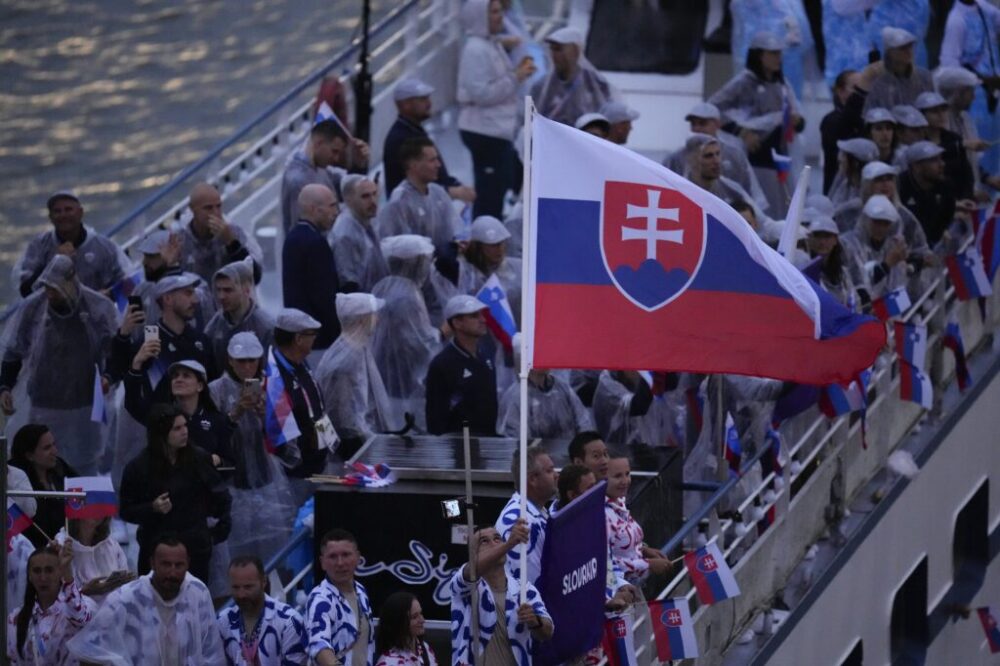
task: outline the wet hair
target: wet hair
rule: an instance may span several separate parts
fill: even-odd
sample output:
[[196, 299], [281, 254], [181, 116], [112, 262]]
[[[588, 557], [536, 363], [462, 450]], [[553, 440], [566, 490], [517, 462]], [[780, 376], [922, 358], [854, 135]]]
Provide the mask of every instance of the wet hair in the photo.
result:
[[346, 541], [354, 544], [357, 549], [358, 545], [358, 542], [355, 536], [350, 532], [341, 528], [335, 528], [326, 532], [321, 539], [319, 546], [321, 552], [328, 543], [336, 541]]
[[33, 466], [27, 456], [35, 451], [43, 435], [51, 430], [46, 425], [30, 423], [23, 426], [18, 430], [13, 439], [10, 457], [11, 464], [26, 471]]
[[578, 459], [582, 460], [585, 456], [585, 448], [587, 444], [594, 441], [603, 439], [600, 433], [593, 431], [584, 431], [577, 434], [570, 442], [568, 450], [568, 454], [571, 460]]
[[[111, 517], [105, 517], [97, 526], [94, 533], [94, 545], [98, 544], [106, 539], [110, 536], [110, 531]], [[80, 529], [80, 520], [71, 518], [68, 522], [69, 530], [68, 535], [75, 540], [79, 540]]]
[[381, 656], [394, 648], [401, 649], [409, 649], [411, 640], [410, 629], [410, 612], [413, 603], [416, 599], [415, 595], [407, 591], [397, 591], [390, 595], [381, 606], [379, 614], [379, 621], [375, 631], [376, 655]]
[[342, 127], [335, 120], [324, 120], [314, 125], [310, 131], [310, 137], [315, 138], [319, 138], [328, 141], [338, 138], [342, 140], [346, 143], [348, 138]]
[[[464, 255], [467, 261], [486, 275], [492, 267], [488, 265], [486, 257], [482, 247], [487, 244], [479, 241], [470, 241]], [[503, 244], [507, 241], [501, 241]]]
[[[34, 606], [37, 600], [37, 593], [29, 580], [26, 586], [22, 605], [18, 612], [16, 619], [16, 644], [17, 654], [24, 658], [23, 648], [26, 641], [28, 630], [33, 612]], [[27, 571], [30, 571], [31, 563], [37, 556], [46, 555], [58, 558], [58, 554], [52, 549], [46, 546], [33, 551], [27, 560]]]
[[821, 271], [824, 277], [833, 285], [840, 285], [844, 282], [845, 257], [842, 245], [838, 242], [830, 252], [826, 261], [822, 262]]
[[740, 213], [743, 213], [749, 211], [754, 217], [756, 220], [756, 211], [751, 203], [741, 198], [736, 198], [730, 204], [733, 209]]
[[231, 559], [228, 569], [230, 569], [238, 567], [253, 566], [258, 572], [262, 580], [266, 576], [264, 564], [259, 557], [251, 555], [241, 555]]
[[[178, 406], [168, 403], [157, 403], [151, 408], [147, 418], [147, 448], [151, 461], [151, 470], [154, 478], [162, 478], [166, 476], [166, 471], [169, 466], [166, 453], [166, 449], [168, 445], [168, 436], [177, 417], [184, 417], [187, 422], [187, 417]], [[195, 455], [191, 444], [178, 450], [177, 465], [193, 464]]]
[[764, 72], [762, 61], [762, 57], [765, 49], [750, 48], [747, 52], [745, 63], [745, 67], [756, 75], [760, 79], [764, 81], [777, 82], [784, 82], [783, 70], [781, 69], [770, 77]]
[[835, 79], [833, 86], [834, 90], [838, 90], [843, 89], [847, 85], [848, 79], [851, 75], [857, 73], [856, 70], [851, 69], [847, 69], [840, 72]]
[[577, 464], [569, 464], [560, 471], [558, 483], [559, 506], [563, 507], [570, 502], [569, 493], [578, 491], [582, 478], [587, 475], [593, 473], [587, 467]]
[[181, 539], [177, 533], [171, 531], [167, 531], [158, 535], [152, 542], [150, 550], [150, 560], [152, 561], [159, 546], [162, 545], [173, 548], [179, 546], [183, 546], [186, 553], [189, 553], [186, 543]]
[[624, 459], [629, 460], [631, 465], [631, 460], [627, 450], [620, 448], [615, 448], [609, 447], [608, 452], [608, 460], [611, 461], [611, 460]]
[[403, 141], [399, 149], [398, 155], [400, 161], [405, 168], [411, 162], [421, 158], [423, 154], [423, 150], [428, 147], [434, 148], [436, 146], [431, 139], [427, 137], [422, 136], [418, 137], [412, 137]]

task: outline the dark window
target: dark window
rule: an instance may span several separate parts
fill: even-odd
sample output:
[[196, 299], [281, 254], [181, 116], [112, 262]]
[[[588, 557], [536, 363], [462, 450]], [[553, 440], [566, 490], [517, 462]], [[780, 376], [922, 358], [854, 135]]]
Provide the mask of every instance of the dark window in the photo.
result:
[[955, 582], [971, 581], [975, 579], [981, 580], [989, 559], [988, 525], [989, 489], [988, 480], [983, 482], [959, 513], [955, 521], [952, 548], [953, 578]]
[[928, 639], [927, 602], [927, 558], [924, 557], [898, 590], [893, 601], [890, 629], [891, 664], [898, 666], [924, 664]]
[[855, 643], [851, 651], [840, 664], [840, 666], [863, 666], [863, 641], [859, 638]]

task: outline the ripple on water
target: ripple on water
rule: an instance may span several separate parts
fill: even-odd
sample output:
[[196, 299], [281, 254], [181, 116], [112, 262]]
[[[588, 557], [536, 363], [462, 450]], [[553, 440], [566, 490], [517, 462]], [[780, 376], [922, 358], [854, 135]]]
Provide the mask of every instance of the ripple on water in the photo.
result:
[[[0, 5], [0, 118], [0, 249], [0, 302], [8, 302], [14, 293], [9, 283], [10, 268], [27, 239], [48, 227], [44, 203], [50, 191], [71, 187], [83, 197], [87, 223], [104, 230], [110, 227], [155, 190], [250, 118], [344, 44], [357, 23], [356, 0], [213, 0], [186, 0], [164, 3], [160, 0], [4, 0]], [[394, 1], [375, 1], [375, 20]]]

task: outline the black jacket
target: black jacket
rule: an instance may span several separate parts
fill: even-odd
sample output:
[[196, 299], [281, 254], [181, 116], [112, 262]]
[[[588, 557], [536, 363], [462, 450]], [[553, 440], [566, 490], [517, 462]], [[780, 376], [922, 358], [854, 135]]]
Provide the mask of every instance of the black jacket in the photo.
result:
[[[189, 442], [194, 458], [186, 463], [179, 463], [155, 473], [148, 447], [126, 465], [123, 473], [119, 495], [121, 519], [139, 525], [137, 537], [140, 545], [148, 544], [163, 532], [175, 532], [185, 538], [196, 537], [200, 542], [220, 543], [228, 537], [231, 525], [230, 511], [231, 497], [219, 474], [212, 465], [209, 455]], [[162, 514], [153, 510], [153, 500], [164, 493], [169, 493], [172, 506], [170, 513]], [[219, 522], [210, 531], [206, 522], [208, 517], [217, 518]]]
[[488, 336], [480, 342], [477, 355], [473, 357], [457, 346], [454, 341], [446, 346], [430, 363], [426, 380], [426, 415], [428, 431], [433, 434], [457, 433], [462, 431], [463, 425], [467, 420], [471, 432], [476, 435], [495, 436], [498, 409], [495, 370], [493, 363], [495, 349]]
[[823, 194], [828, 193], [838, 169], [839, 150], [837, 146], [837, 141], [863, 136], [864, 126], [862, 112], [867, 94], [855, 88], [843, 106], [835, 101], [834, 109], [821, 120], [820, 130], [824, 157]]

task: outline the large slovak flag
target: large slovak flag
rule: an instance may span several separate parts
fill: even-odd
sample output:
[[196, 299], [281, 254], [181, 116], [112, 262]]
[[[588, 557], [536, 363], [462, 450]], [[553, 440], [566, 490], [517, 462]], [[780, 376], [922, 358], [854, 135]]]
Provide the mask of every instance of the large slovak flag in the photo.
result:
[[712, 542], [703, 547], [684, 555], [684, 562], [691, 580], [697, 591], [699, 599], [702, 604], [709, 605], [739, 595], [740, 591], [738, 584], [716, 542]]
[[510, 353], [513, 348], [513, 338], [517, 331], [515, 320], [505, 291], [495, 273], [489, 277], [476, 295], [476, 298], [487, 306], [485, 313], [487, 326], [494, 335], [506, 352]]
[[653, 634], [656, 645], [658, 659], [664, 662], [672, 660], [690, 659], [698, 657], [698, 648], [693, 624], [690, 614], [688, 602], [684, 597], [659, 601], [648, 602], [649, 611], [653, 627]]
[[897, 355], [920, 369], [926, 369], [926, 357], [928, 337], [927, 327], [923, 325], [907, 324], [897, 321], [894, 325], [894, 336]]
[[759, 239], [743, 218], [727, 204], [664, 167], [629, 150], [531, 112], [528, 213], [526, 217], [529, 272], [522, 326], [526, 334], [527, 361], [544, 368], [647, 369], [712, 373], [734, 373], [815, 384], [845, 381], [872, 364], [885, 340], [885, 328], [873, 318], [851, 313]]
[[975, 298], [988, 296], [992, 295], [992, 285], [985, 271], [982, 257], [974, 247], [969, 247], [965, 251], [946, 258], [946, 264], [949, 275], [955, 287], [957, 299], [965, 301]]
[[899, 361], [900, 383], [900, 399], [914, 402], [927, 409], [931, 409], [933, 405], [933, 386], [927, 374], [921, 369], [900, 357]]
[[64, 482], [64, 486], [67, 492], [86, 492], [86, 498], [68, 498], [65, 504], [65, 516], [69, 519], [98, 519], [117, 516], [118, 510], [118, 502], [110, 477], [90, 476], [86, 477], [67, 477]]
[[292, 411], [293, 407], [290, 395], [285, 388], [285, 384], [278, 366], [279, 360], [275, 357], [273, 347], [268, 354], [268, 361], [264, 371], [265, 414], [264, 425], [265, 445], [269, 452], [273, 452], [280, 446], [302, 435]]
[[990, 606], [977, 608], [977, 612], [987, 638], [991, 654], [1000, 652], [1000, 629], [995, 615]]

